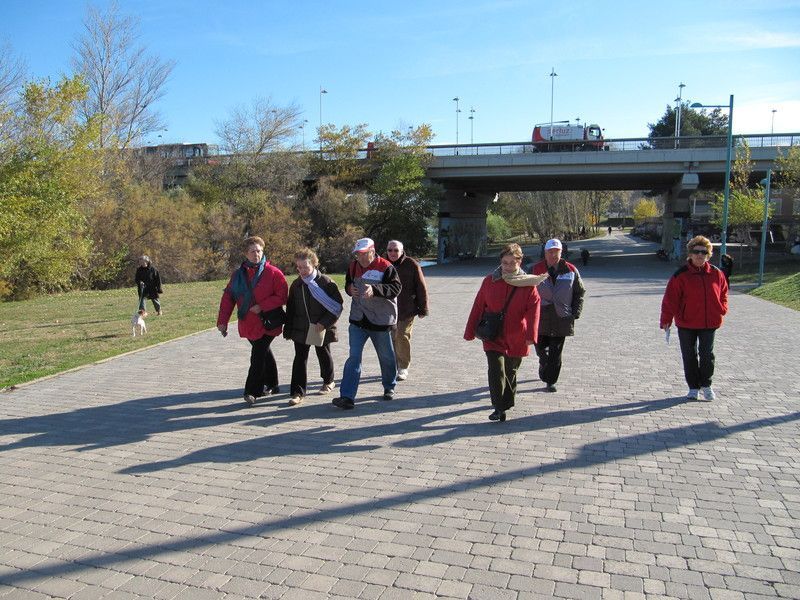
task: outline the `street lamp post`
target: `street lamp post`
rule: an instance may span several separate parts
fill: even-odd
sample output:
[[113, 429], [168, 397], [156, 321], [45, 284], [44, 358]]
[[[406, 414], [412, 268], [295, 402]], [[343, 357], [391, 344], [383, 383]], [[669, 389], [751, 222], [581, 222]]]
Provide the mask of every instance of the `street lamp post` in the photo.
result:
[[[774, 134], [774, 124], [775, 114], [777, 111], [777, 109], [772, 109], [771, 122], [771, 138]], [[774, 143], [774, 142], [775, 141], [771, 142]]]
[[760, 287], [763, 283], [764, 266], [765, 260], [766, 241], [768, 217], [768, 209], [770, 192], [771, 176], [771, 169], [767, 168], [767, 177], [761, 181], [762, 185], [765, 185], [764, 200], [764, 205], [761, 238], [760, 250], [759, 269], [758, 286]]
[[[726, 167], [723, 202], [723, 210], [721, 232], [721, 238], [720, 257], [727, 252], [727, 231], [730, 189], [730, 179], [733, 141], [732, 138], [732, 127], [734, 100], [734, 95], [731, 93], [727, 107], [729, 111], [728, 119], [727, 142]], [[693, 103], [690, 108], [726, 108], [726, 105], [704, 105], [700, 103]]]
[[551, 79], [551, 99], [550, 132], [549, 137], [551, 142], [553, 138], [553, 125], [554, 103], [554, 79], [558, 76], [553, 67], [551, 67], [551, 71], [550, 75]]
[[674, 147], [677, 148], [679, 144], [678, 140], [680, 136], [681, 128], [682, 100], [682, 91], [685, 86], [685, 84], [681, 82], [679, 85], [679, 94], [676, 99], [677, 105], [676, 117], [675, 132], [675, 142]]
[[320, 134], [319, 144], [320, 154], [322, 150], [322, 140], [321, 136], [322, 132], [322, 98], [323, 94], [329, 93], [320, 85], [319, 100], [319, 136]]
[[[459, 113], [461, 112], [459, 106], [459, 102], [460, 98], [457, 96], [452, 99], [456, 104], [456, 147], [459, 143]], [[456, 152], [457, 154], [457, 149]]]
[[469, 113], [470, 111], [470, 116], [468, 117], [470, 121], [470, 145], [474, 144], [474, 115], [475, 111], [474, 107], [471, 107]]
[[304, 119], [300, 125], [300, 126], [302, 133], [302, 148], [304, 152], [306, 150], [305, 139], [305, 127], [308, 122], [308, 119]]

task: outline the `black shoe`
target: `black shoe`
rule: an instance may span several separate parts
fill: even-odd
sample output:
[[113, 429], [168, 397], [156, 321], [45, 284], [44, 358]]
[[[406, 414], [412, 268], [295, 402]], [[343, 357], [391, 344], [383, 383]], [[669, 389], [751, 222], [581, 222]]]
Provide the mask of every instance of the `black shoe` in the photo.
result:
[[494, 412], [489, 415], [489, 420], [495, 421], [499, 421], [504, 422], [506, 419], [506, 415], [505, 411], [499, 411], [495, 410]]
[[388, 390], [385, 390], [382, 397], [383, 400], [388, 401], [393, 400], [395, 395], [395, 391], [392, 389]]
[[354, 407], [354, 401], [351, 399], [343, 397], [339, 397], [332, 400], [333, 405], [344, 410], [353, 409]]
[[557, 392], [557, 389], [555, 385], [553, 384], [547, 384], [546, 389], [547, 392], [553, 393]]

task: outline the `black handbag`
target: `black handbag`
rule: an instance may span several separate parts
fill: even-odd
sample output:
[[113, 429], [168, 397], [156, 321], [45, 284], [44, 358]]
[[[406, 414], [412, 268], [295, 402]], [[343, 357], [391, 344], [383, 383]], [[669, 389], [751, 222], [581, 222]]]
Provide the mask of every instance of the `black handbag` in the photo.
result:
[[498, 313], [486, 311], [483, 312], [480, 319], [477, 324], [475, 333], [477, 338], [483, 341], [491, 341], [497, 338], [502, 331], [505, 312], [517, 288], [515, 286], [506, 300], [502, 311]]
[[265, 329], [270, 330], [276, 329], [286, 323], [286, 313], [282, 306], [268, 311], [262, 311], [259, 316]]

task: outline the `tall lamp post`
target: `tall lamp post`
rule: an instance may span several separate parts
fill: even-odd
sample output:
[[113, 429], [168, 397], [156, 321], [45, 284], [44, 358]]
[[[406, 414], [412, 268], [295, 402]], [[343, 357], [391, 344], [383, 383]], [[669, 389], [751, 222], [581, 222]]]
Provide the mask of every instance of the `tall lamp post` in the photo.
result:
[[320, 85], [319, 100], [319, 133], [320, 137], [319, 142], [319, 149], [321, 154], [322, 148], [322, 140], [321, 136], [322, 132], [322, 98], [323, 94], [329, 93]]
[[[771, 122], [771, 138], [774, 134], [774, 124], [775, 114], [777, 111], [777, 109], [772, 109]], [[774, 140], [771, 142], [774, 143]]]
[[[461, 112], [459, 106], [459, 102], [460, 98], [457, 96], [452, 99], [456, 104], [456, 146], [459, 144], [459, 113]], [[457, 154], [457, 149], [456, 152]]]
[[471, 107], [469, 113], [470, 111], [470, 115], [468, 118], [470, 121], [470, 145], [474, 144], [474, 115], [475, 111], [474, 107]]
[[677, 105], [676, 115], [675, 134], [675, 140], [674, 147], [677, 148], [679, 144], [678, 138], [680, 137], [681, 127], [682, 99], [682, 91], [685, 86], [685, 84], [681, 82], [679, 85], [679, 94], [676, 99]]
[[760, 287], [763, 283], [767, 229], [768, 217], [768, 209], [770, 192], [771, 176], [771, 169], [767, 168], [767, 177], [760, 183], [765, 186], [763, 218], [762, 226], [760, 250], [759, 269], [758, 286]]
[[551, 99], [550, 132], [549, 137], [551, 142], [553, 138], [553, 124], [554, 102], [554, 79], [558, 76], [553, 67], [551, 67], [551, 72], [549, 76], [551, 77]]
[[308, 119], [304, 119], [301, 123], [300, 126], [302, 133], [302, 148], [304, 152], [306, 150], [305, 139], [305, 127], [308, 122]]
[[723, 210], [721, 232], [721, 240], [720, 257], [727, 252], [727, 231], [729, 204], [730, 188], [730, 180], [732, 153], [732, 127], [734, 100], [734, 95], [730, 94], [729, 105], [704, 105], [700, 103], [693, 103], [690, 108], [728, 108], [729, 112], [728, 120], [727, 141], [726, 169], [724, 187], [723, 206]]

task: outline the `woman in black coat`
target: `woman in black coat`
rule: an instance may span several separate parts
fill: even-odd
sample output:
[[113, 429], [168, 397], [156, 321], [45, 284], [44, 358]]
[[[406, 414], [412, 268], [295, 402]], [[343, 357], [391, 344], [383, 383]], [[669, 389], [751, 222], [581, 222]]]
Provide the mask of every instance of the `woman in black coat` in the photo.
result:
[[149, 298], [152, 302], [156, 311], [156, 314], [160, 316], [162, 312], [159, 296], [163, 291], [159, 272], [151, 263], [150, 259], [146, 254], [138, 258], [138, 265], [135, 275], [135, 281], [139, 298], [139, 310], [145, 310], [145, 299]]
[[290, 286], [287, 304], [286, 323], [284, 327], [284, 337], [293, 341], [295, 349], [290, 390], [290, 405], [297, 405], [303, 401], [307, 390], [307, 361], [310, 348], [313, 344], [319, 363], [323, 384], [319, 391], [320, 395], [330, 393], [334, 388], [334, 366], [329, 344], [337, 341], [335, 325], [342, 311], [342, 296], [335, 282], [317, 270], [318, 258], [311, 249], [305, 248], [296, 253], [294, 259], [299, 276]]

